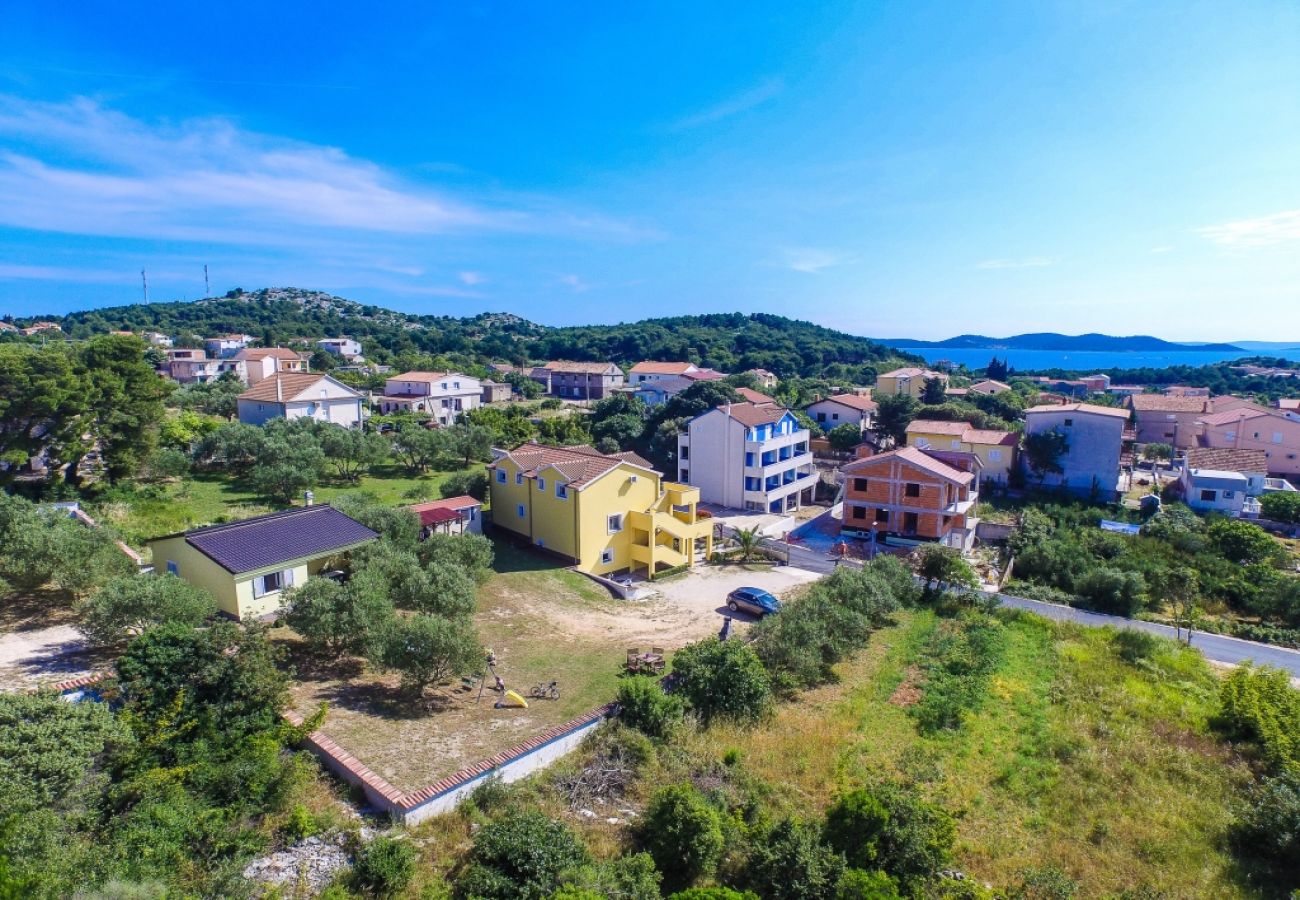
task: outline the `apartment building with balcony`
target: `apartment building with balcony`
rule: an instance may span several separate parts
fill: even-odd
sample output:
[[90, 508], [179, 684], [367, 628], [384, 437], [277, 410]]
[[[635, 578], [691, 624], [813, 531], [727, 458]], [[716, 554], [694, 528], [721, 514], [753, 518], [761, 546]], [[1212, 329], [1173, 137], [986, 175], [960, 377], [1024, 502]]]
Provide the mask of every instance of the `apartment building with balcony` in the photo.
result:
[[541, 550], [566, 559], [582, 571], [603, 576], [629, 572], [652, 574], [667, 568], [694, 565], [712, 555], [712, 521], [696, 514], [701, 493], [688, 485], [667, 482], [647, 461], [633, 453], [603, 454], [588, 446], [560, 447], [528, 443], [508, 451], [494, 450], [495, 460], [489, 467], [492, 525]]
[[248, 382], [248, 371], [244, 361], [234, 358], [211, 358], [203, 349], [183, 348], [165, 350], [166, 362], [158, 371], [162, 375], [180, 384], [204, 383], [215, 381], [227, 372], [233, 372], [241, 381]]
[[858, 459], [842, 467], [845, 483], [841, 533], [853, 537], [869, 536], [872, 532], [883, 542], [905, 543], [933, 541], [963, 551], [971, 550], [978, 521], [974, 514], [983, 465], [976, 454], [957, 451], [924, 450], [909, 446], [877, 455]]
[[458, 373], [410, 371], [393, 376], [386, 380], [384, 394], [376, 398], [381, 414], [401, 412], [423, 413], [431, 416], [441, 425], [454, 424], [462, 413], [477, 408], [482, 405], [483, 387], [481, 380]]
[[773, 404], [736, 403], [718, 407], [692, 419], [678, 438], [678, 480], [699, 489], [703, 501], [728, 508], [775, 513], [790, 513], [811, 502], [817, 478], [809, 445], [810, 435], [789, 410]]

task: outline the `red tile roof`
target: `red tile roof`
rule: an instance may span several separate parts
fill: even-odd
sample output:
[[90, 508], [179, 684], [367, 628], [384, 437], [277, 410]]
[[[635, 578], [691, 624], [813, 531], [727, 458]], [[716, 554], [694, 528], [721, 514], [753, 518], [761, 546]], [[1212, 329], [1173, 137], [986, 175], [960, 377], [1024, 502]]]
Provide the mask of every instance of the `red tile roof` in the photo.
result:
[[743, 397], [745, 401], [758, 405], [767, 404], [772, 404], [776, 402], [772, 397], [747, 387], [738, 387], [736, 392]]
[[747, 427], [752, 427], [777, 422], [788, 412], [787, 408], [772, 404], [755, 404], [746, 402], [722, 406], [717, 408], [734, 419], [740, 422]]
[[642, 361], [634, 365], [629, 371], [634, 374], [682, 375], [694, 369], [694, 364], [687, 362]]
[[960, 470], [915, 447], [903, 447], [888, 452], [855, 460], [843, 466], [842, 471], [849, 474], [867, 471], [882, 463], [887, 463], [895, 458], [946, 480], [960, 484], [968, 484], [975, 478], [972, 472]]
[[1031, 407], [1025, 410], [1026, 415], [1036, 413], [1066, 412], [1071, 411], [1086, 414], [1102, 415], [1125, 419], [1129, 419], [1129, 411], [1124, 409], [1101, 406], [1087, 403], [1067, 403], [1063, 404], [1043, 405]]
[[[328, 376], [315, 373], [278, 373], [259, 382], [247, 391], [239, 395], [239, 399], [269, 402], [282, 402], [297, 399]], [[282, 385], [282, 394], [279, 389], [277, 385]]]
[[1248, 473], [1268, 473], [1267, 453], [1262, 450], [1223, 448], [1195, 448], [1187, 451], [1186, 460], [1189, 468]]
[[625, 452], [614, 454], [603, 454], [589, 446], [583, 445], [564, 447], [527, 443], [507, 452], [504, 457], [518, 465], [525, 477], [536, 477], [543, 469], [554, 468], [562, 473], [570, 486], [578, 490], [625, 463], [657, 473], [649, 462], [635, 453]]
[[849, 393], [843, 393], [827, 397], [823, 402], [832, 402], [863, 412], [875, 412], [878, 408], [878, 404], [874, 401], [869, 396]]
[[1210, 411], [1213, 407], [1209, 398], [1161, 394], [1135, 394], [1128, 397], [1126, 402], [1136, 411], [1181, 412], [1201, 413]]

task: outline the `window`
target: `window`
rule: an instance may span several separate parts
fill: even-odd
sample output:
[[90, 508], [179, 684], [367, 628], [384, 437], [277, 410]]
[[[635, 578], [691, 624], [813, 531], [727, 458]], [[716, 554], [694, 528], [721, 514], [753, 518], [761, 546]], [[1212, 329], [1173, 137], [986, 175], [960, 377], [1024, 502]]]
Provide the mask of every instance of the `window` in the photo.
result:
[[853, 490], [859, 492], [866, 492], [868, 484], [868, 479], [864, 477], [855, 477], [853, 480]]
[[745, 466], [752, 466], [754, 463], [754, 456], [753, 452], [746, 452], [745, 457]]
[[537, 479], [537, 488], [539, 492], [545, 492], [546, 488], [546, 483], [545, 478], [539, 476]]
[[863, 507], [852, 507], [852, 513], [851, 517], [854, 519], [865, 519], [866, 515], [866, 509]]
[[887, 524], [889, 521], [889, 510], [885, 509], [876, 509], [875, 522], [883, 524]]
[[504, 469], [498, 469], [496, 472], [496, 479], [498, 483], [504, 484], [507, 480], [506, 473]]
[[517, 504], [517, 516], [520, 518], [524, 518], [526, 515], [526, 508], [524, 504]]
[[1274, 432], [1271, 437], [1272, 443], [1278, 444], [1282, 443], [1283, 439], [1283, 434], [1279, 432]]
[[689, 470], [684, 468], [680, 469], [679, 478], [683, 483], [689, 483]]
[[1233, 442], [1236, 438], [1236, 430], [1230, 430], [1226, 432], [1226, 439]]
[[607, 532], [611, 534], [620, 532], [623, 528], [623, 514], [613, 514], [608, 516], [607, 523]]
[[1205, 502], [1215, 502], [1217, 495], [1217, 491], [1210, 489], [1202, 489], [1200, 492], [1200, 499]]
[[479, 510], [477, 506], [472, 506], [467, 509], [467, 516], [469, 521], [472, 522], [477, 519]]
[[952, 438], [950, 441], [950, 448], [954, 450], [961, 450], [961, 440], [958, 438]]
[[613, 562], [614, 558], [614, 550], [611, 548], [607, 548], [602, 551], [601, 558], [602, 564], [609, 564]]
[[817, 413], [817, 417], [816, 421], [823, 424], [826, 420], [826, 413], [822, 412]]
[[522, 471], [516, 473], [515, 478], [515, 484], [518, 486], [523, 484], [524, 480]]
[[556, 482], [555, 489], [555, 494], [558, 499], [567, 499], [567, 485], [562, 482]]
[[1002, 460], [1002, 451], [999, 449], [991, 449], [989, 452], [989, 460], [992, 462], [997, 462]]
[[908, 497], [915, 498], [920, 497], [920, 483], [905, 483], [905, 496]]
[[253, 582], [255, 597], [259, 598], [267, 594], [274, 593], [293, 585], [292, 569], [271, 573], [255, 578]]
[[837, 413], [833, 413], [832, 416], [832, 420], [834, 421], [838, 421], [839, 419], [839, 414]]
[[1234, 499], [1236, 493], [1232, 490], [1223, 490], [1223, 499]]
[[166, 572], [169, 574], [179, 576], [179, 568], [176, 562], [169, 559], [166, 563]]

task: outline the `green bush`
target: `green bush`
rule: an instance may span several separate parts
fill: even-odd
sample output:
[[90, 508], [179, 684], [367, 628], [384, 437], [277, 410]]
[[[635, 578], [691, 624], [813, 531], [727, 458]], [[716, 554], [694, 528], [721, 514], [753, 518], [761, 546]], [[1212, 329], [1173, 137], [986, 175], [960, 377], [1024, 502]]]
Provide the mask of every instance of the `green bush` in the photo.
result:
[[378, 896], [391, 896], [403, 890], [410, 882], [414, 874], [416, 861], [416, 852], [410, 844], [385, 837], [377, 837], [361, 849], [354, 864], [353, 873], [357, 885], [364, 890]]
[[714, 637], [685, 646], [675, 653], [672, 660], [674, 687], [705, 724], [716, 718], [721, 718], [753, 722], [766, 712], [771, 701], [771, 683], [767, 672], [753, 649], [739, 641], [719, 641]]
[[984, 702], [989, 678], [1002, 662], [1006, 648], [1006, 634], [1001, 622], [987, 614], [967, 613], [954, 622], [944, 622], [931, 639], [921, 666], [925, 673], [922, 699], [908, 709], [921, 732], [927, 734], [959, 728], [968, 712], [975, 710]]
[[1070, 900], [1078, 894], [1081, 885], [1054, 864], [1029, 869], [1022, 873], [1021, 882], [1009, 895], [1016, 900]]
[[1131, 629], [1119, 629], [1112, 635], [1110, 640], [1120, 658], [1130, 664], [1135, 664], [1153, 659], [1161, 648], [1164, 642], [1161, 638], [1148, 632]]
[[1270, 520], [1294, 524], [1300, 522], [1300, 492], [1280, 491], [1271, 491], [1263, 495], [1260, 499], [1263, 516]]
[[835, 900], [903, 900], [896, 881], [884, 872], [849, 868], [843, 873], [836, 887], [834, 895]]
[[645, 676], [637, 676], [625, 679], [620, 683], [617, 700], [620, 708], [619, 717], [626, 724], [653, 738], [664, 739], [671, 735], [681, 723], [685, 706], [679, 697], [665, 692], [656, 678]]
[[727, 887], [718, 887], [693, 887], [670, 895], [666, 900], [759, 900], [758, 895], [748, 891], [741, 892]]
[[1300, 775], [1300, 692], [1291, 687], [1287, 672], [1266, 667], [1257, 668], [1245, 664], [1235, 668], [1224, 680], [1220, 692], [1221, 708], [1216, 722], [1230, 737], [1254, 742], [1268, 766], [1275, 772]]
[[816, 828], [787, 818], [779, 823], [754, 850], [750, 858], [749, 875], [752, 884], [771, 900], [821, 900], [833, 895], [844, 871], [844, 858], [822, 843]]
[[670, 889], [683, 889], [714, 870], [720, 858], [724, 843], [720, 815], [693, 786], [685, 783], [663, 787], [653, 795], [642, 819], [640, 830], [641, 840], [664, 876], [665, 886]]
[[923, 799], [914, 788], [891, 782], [883, 782], [870, 788], [853, 791], [840, 798], [828, 811], [824, 828], [824, 839], [829, 846], [843, 854], [851, 867], [883, 871], [903, 883], [904, 887], [913, 886], [934, 875], [949, 863], [956, 834], [955, 822], [944, 809]]
[[1090, 570], [1075, 582], [1075, 590], [1086, 602], [1087, 607], [1098, 611], [1131, 618], [1135, 616], [1143, 609], [1145, 582], [1141, 574], [1134, 572], [1127, 572], [1107, 567], [1101, 567]]
[[471, 471], [457, 472], [446, 477], [440, 485], [440, 495], [445, 498], [468, 495], [480, 501], [486, 500], [489, 489], [489, 481], [486, 473], [480, 469]]
[[1235, 845], [1242, 854], [1259, 860], [1283, 873], [1289, 873], [1293, 877], [1300, 872], [1300, 777], [1265, 778], [1252, 789], [1239, 820], [1234, 825], [1232, 836]]
[[589, 857], [585, 847], [569, 827], [534, 810], [511, 812], [481, 828], [475, 837], [469, 866], [456, 886], [456, 896], [465, 900], [542, 900], [557, 891], [562, 873], [588, 864]]

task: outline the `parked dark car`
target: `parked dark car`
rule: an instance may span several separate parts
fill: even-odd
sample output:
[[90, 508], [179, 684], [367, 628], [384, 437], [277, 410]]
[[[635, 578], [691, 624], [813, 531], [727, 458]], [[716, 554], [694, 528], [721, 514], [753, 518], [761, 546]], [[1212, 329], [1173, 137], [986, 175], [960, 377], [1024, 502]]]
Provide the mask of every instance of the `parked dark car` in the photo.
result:
[[781, 608], [780, 601], [767, 591], [753, 587], [741, 587], [730, 592], [727, 597], [727, 606], [732, 611], [744, 611], [760, 617], [766, 615], [779, 612]]

